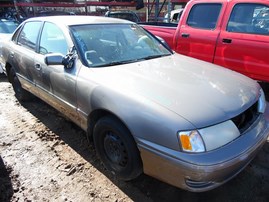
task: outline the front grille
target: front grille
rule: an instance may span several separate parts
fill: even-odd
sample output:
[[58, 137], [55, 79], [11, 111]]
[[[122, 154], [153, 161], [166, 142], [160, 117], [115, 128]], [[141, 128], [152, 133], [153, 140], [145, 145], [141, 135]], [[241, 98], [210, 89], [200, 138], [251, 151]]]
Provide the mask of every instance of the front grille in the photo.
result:
[[241, 134], [245, 132], [253, 123], [257, 118], [259, 114], [258, 109], [258, 102], [254, 103], [252, 106], [242, 113], [232, 119], [232, 120], [239, 130]]

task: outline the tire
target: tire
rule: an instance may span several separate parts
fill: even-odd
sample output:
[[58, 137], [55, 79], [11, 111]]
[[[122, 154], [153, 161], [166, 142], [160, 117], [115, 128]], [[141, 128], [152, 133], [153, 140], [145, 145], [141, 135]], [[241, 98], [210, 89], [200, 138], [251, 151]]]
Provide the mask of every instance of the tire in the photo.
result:
[[22, 88], [21, 85], [21, 84], [16, 74], [14, 69], [12, 68], [11, 67], [9, 74], [11, 83], [13, 87], [13, 89], [15, 93], [16, 98], [20, 101], [28, 101], [32, 99], [32, 95], [27, 91]]
[[95, 147], [97, 154], [105, 166], [109, 171], [120, 179], [126, 181], [134, 179], [139, 176], [142, 172], [142, 163], [139, 151], [133, 138], [129, 131], [120, 121], [115, 118], [111, 116], [107, 116], [100, 119], [96, 124], [94, 128], [93, 138]]

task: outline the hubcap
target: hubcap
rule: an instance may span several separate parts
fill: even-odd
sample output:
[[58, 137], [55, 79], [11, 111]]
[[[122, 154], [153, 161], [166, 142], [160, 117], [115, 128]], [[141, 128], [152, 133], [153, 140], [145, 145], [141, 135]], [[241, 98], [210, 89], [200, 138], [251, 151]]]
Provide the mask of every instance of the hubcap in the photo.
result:
[[105, 135], [104, 142], [104, 149], [106, 154], [108, 158], [116, 167], [116, 169], [120, 169], [120, 167], [125, 167], [127, 163], [128, 157], [128, 155], [124, 145], [120, 137], [115, 134], [111, 132], [109, 132]]

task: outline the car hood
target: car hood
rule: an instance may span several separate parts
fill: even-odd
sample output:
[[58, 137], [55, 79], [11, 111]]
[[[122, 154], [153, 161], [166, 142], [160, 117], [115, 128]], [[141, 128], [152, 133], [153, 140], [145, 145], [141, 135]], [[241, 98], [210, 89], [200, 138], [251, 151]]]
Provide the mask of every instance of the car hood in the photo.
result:
[[122, 93], [143, 96], [143, 98], [155, 103], [175, 113], [191, 122], [196, 128], [200, 128], [222, 122], [238, 115], [252, 105], [258, 99], [260, 86], [254, 81], [242, 75], [227, 69], [202, 61], [177, 54], [171, 56], [123, 65], [94, 69], [96, 81], [101, 82], [100, 84]]

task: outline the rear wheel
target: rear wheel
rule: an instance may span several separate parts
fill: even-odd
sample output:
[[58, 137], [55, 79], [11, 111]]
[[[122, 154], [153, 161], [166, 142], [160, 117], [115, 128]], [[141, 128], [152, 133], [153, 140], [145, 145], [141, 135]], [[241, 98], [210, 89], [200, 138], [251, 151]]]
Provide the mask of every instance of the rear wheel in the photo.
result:
[[131, 180], [139, 176], [142, 172], [142, 162], [139, 153], [139, 151], [133, 138], [129, 131], [120, 121], [115, 118], [111, 116], [107, 116], [100, 119], [96, 124], [94, 128], [93, 138], [96, 150], [98, 155], [106, 168], [119, 178], [123, 180]]
[[21, 86], [21, 84], [16, 74], [14, 69], [12, 68], [11, 68], [9, 73], [10, 79], [11, 82], [15, 93], [16, 98], [20, 101], [27, 101], [31, 99], [32, 97], [32, 96], [28, 91], [24, 90]]

